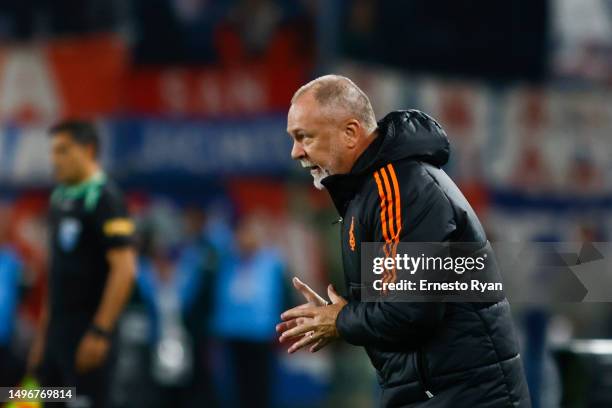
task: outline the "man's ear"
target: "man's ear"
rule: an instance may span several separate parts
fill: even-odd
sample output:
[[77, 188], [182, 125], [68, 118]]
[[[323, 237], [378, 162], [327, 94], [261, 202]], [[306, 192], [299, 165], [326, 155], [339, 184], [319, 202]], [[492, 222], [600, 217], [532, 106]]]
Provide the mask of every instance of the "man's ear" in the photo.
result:
[[344, 135], [346, 143], [348, 148], [354, 148], [357, 144], [358, 140], [361, 130], [361, 126], [360, 122], [355, 119], [348, 119], [344, 125]]
[[87, 155], [90, 159], [95, 161], [97, 159], [97, 155], [96, 148], [93, 144], [87, 144], [89, 145], [85, 145], [85, 148]]

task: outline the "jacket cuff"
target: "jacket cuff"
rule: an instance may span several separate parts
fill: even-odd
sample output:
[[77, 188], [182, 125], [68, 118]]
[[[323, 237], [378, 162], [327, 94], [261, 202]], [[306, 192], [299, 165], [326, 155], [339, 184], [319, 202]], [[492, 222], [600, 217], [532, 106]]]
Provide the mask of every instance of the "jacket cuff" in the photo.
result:
[[348, 302], [340, 311], [336, 319], [336, 328], [341, 338], [351, 344], [355, 345], [359, 345], [356, 340], [357, 340], [353, 334], [351, 328], [351, 321], [354, 321], [355, 315], [353, 308], [352, 302]]

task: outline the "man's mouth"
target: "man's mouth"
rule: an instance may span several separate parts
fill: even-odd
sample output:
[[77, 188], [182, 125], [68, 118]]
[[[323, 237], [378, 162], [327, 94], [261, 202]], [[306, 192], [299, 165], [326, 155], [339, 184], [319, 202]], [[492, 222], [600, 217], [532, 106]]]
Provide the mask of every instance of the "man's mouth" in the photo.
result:
[[310, 174], [313, 178], [315, 187], [320, 190], [325, 188], [321, 182], [322, 180], [330, 175], [329, 171], [319, 166], [308, 161], [301, 161], [302, 168], [309, 170]]
[[302, 167], [310, 171], [310, 173], [316, 172], [320, 172], [322, 170], [320, 166], [306, 162], [302, 162]]
[[308, 166], [307, 168], [310, 172], [311, 173], [316, 172], [320, 172], [321, 170], [321, 168], [319, 166], [315, 165], [311, 166]]

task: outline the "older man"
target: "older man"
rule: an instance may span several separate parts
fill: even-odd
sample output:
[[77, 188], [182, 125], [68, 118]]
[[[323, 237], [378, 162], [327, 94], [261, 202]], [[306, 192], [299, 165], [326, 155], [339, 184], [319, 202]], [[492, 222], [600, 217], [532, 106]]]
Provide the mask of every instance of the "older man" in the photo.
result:
[[381, 405], [387, 407], [529, 407], [530, 402], [508, 302], [470, 303], [419, 302], [361, 301], [360, 242], [466, 242], [487, 244], [484, 231], [472, 209], [452, 180], [440, 169], [449, 159], [449, 143], [445, 133], [432, 118], [416, 110], [391, 112], [377, 124], [368, 96], [347, 78], [329, 74], [318, 78], [299, 89], [294, 96], [288, 115], [288, 132], [293, 140], [292, 157], [310, 170], [316, 188], [327, 189], [342, 219], [342, 252], [347, 294], [346, 299], [337, 294], [332, 286], [327, 287], [331, 305], [299, 280], [294, 279], [294, 285], [305, 297], [308, 302], [282, 314], [282, 322], [277, 327], [281, 342], [291, 342], [290, 353], [306, 347], [315, 352], [334, 340], [340, 339], [365, 348], [375, 368], [382, 391]]

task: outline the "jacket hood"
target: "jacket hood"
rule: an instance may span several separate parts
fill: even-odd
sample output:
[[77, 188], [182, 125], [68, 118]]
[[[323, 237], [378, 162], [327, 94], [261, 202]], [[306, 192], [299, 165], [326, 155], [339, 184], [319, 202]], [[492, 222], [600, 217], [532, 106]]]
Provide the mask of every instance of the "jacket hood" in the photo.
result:
[[378, 122], [378, 135], [358, 159], [349, 173], [329, 176], [322, 180], [322, 184], [326, 187], [340, 214], [343, 215], [346, 202], [351, 199], [362, 182], [363, 177], [388, 163], [406, 159], [413, 159], [429, 163], [439, 168], [448, 162], [450, 151], [449, 142], [445, 132], [436, 121], [429, 116], [417, 110], [392, 111]]
[[378, 137], [357, 161], [350, 173], [359, 174], [373, 170], [390, 162], [411, 158], [440, 167], [448, 162], [450, 151], [449, 142], [445, 132], [433, 118], [417, 110], [406, 110], [404, 111], [395, 111], [388, 114], [378, 123]]

